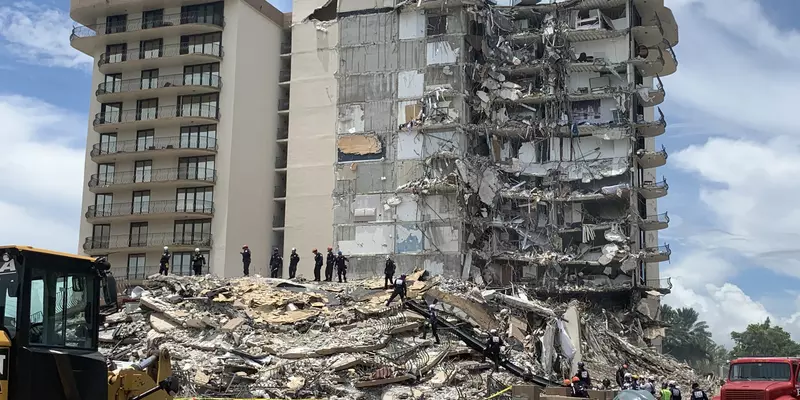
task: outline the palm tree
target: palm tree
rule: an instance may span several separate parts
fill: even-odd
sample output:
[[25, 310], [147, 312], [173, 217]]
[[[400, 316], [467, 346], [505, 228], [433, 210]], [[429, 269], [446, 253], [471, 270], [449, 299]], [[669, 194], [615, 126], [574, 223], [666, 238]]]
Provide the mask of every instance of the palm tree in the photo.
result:
[[664, 346], [664, 351], [677, 359], [693, 365], [703, 361], [710, 361], [715, 352], [715, 345], [711, 337], [708, 324], [704, 321], [700, 320], [697, 311], [689, 307], [674, 309], [667, 305], [661, 305], [662, 321], [668, 324]]

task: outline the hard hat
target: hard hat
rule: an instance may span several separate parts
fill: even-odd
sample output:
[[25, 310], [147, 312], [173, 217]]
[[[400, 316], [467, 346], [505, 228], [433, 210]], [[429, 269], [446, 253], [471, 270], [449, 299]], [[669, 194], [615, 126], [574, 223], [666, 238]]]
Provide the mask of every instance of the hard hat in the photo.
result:
[[491, 329], [490, 332], [490, 334], [495, 334], [497, 333], [497, 329]]
[[673, 386], [677, 385], [676, 384], [676, 381], [672, 380], [670, 380], [669, 382], [668, 380], [668, 385]]
[[625, 373], [624, 376], [626, 378], [631, 378], [631, 374], [629, 373]]
[[293, 253], [295, 250], [296, 252], [296, 248], [292, 248]]
[[390, 255], [387, 254], [386, 257], [387, 261], [388, 260], [390, 259]]
[[327, 247], [327, 249], [328, 251], [332, 251], [332, 247], [328, 246], [330, 247]]
[[647, 379], [652, 382], [653, 381], [655, 380], [655, 377], [653, 376], [649, 376]]
[[572, 382], [576, 382], [580, 381], [580, 378], [576, 376], [575, 375], [572, 379]]
[[248, 248], [248, 244], [247, 246], [246, 244], [242, 246], [243, 250], [245, 248]]
[[196, 252], [200, 252], [200, 249], [199, 248], [195, 248], [194, 252], [195, 251]]
[[585, 364], [582, 362], [578, 362], [577, 365], [579, 368], [584, 367]]
[[639, 376], [635, 374], [631, 376], [633, 377], [631, 378], [635, 379], [639, 379]]
[[164, 246], [163, 250], [164, 248], [164, 250], [168, 250], [168, 246]]
[[316, 253], [319, 251], [315, 248], [313, 248], [312, 251], [312, 253]]
[[278, 253], [276, 252], [278, 252], [278, 248], [274, 248], [273, 251], [274, 252]]
[[564, 379], [563, 384], [565, 386], [570, 386], [571, 382], [569, 379]]
[[338, 255], [342, 255], [342, 251], [338, 251], [337, 253]]

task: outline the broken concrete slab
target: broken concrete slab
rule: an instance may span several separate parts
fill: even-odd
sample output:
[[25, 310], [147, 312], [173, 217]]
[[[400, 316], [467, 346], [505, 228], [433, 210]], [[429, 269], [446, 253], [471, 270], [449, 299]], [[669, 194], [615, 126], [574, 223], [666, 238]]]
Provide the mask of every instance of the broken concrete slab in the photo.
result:
[[177, 328], [178, 327], [162, 314], [151, 314], [149, 319], [150, 325], [154, 330], [160, 333], [167, 333]]
[[222, 326], [222, 331], [227, 332], [232, 332], [236, 330], [243, 325], [246, 321], [244, 318], [234, 318], [229, 321]]

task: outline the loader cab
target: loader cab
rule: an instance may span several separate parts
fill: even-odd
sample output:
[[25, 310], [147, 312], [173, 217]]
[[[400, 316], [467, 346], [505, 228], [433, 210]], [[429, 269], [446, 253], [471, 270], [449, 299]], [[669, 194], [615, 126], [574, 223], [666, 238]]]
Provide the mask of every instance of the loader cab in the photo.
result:
[[100, 298], [109, 296], [106, 283], [105, 268], [97, 264], [93, 258], [21, 246], [0, 246], [0, 310], [3, 314], [3, 323], [0, 335], [0, 400], [33, 399], [107, 399], [106, 364], [104, 357], [98, 352], [98, 337], [100, 322]]

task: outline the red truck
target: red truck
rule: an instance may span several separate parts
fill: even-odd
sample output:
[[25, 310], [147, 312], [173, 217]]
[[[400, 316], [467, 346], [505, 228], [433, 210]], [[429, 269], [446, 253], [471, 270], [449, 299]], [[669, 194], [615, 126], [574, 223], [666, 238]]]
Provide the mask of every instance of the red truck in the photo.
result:
[[800, 373], [800, 358], [786, 357], [747, 357], [731, 361], [728, 376], [721, 390], [720, 395], [714, 397], [713, 400], [792, 400], [800, 399], [800, 383], [797, 378]]

